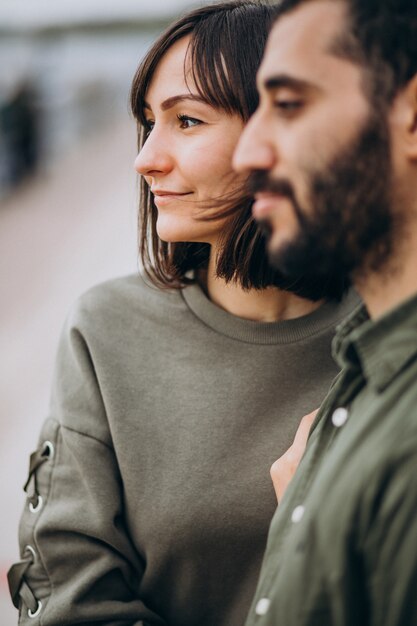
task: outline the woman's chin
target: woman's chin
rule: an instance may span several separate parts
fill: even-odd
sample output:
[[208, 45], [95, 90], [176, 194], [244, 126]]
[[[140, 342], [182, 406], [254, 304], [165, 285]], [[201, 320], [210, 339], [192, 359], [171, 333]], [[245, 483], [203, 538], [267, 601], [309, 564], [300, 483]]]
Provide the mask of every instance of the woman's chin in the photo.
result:
[[163, 241], [167, 243], [184, 242], [189, 241], [189, 233], [179, 230], [180, 229], [164, 228], [165, 227], [159, 228], [157, 226], [157, 233], [159, 238]]
[[194, 242], [209, 243], [213, 237], [213, 226], [209, 223], [205, 224], [200, 221], [189, 219], [191, 220], [168, 219], [165, 217], [158, 217], [156, 228], [158, 236], [161, 240], [168, 243], [183, 242]]

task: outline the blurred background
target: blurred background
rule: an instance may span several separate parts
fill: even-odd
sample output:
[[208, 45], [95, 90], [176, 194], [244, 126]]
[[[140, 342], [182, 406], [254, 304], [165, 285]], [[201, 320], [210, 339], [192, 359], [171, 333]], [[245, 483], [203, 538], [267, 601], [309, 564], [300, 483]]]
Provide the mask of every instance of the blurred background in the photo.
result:
[[158, 33], [177, 15], [193, 6], [208, 4], [189, 0], [119, 0], [110, 4], [97, 0], [35, 0], [0, 0], [0, 475], [1, 509], [0, 568], [0, 626], [12, 626], [17, 623], [17, 613], [8, 597], [6, 573], [11, 563], [19, 558], [17, 539], [18, 520], [25, 500], [22, 488], [26, 478], [30, 453], [35, 449], [40, 426], [46, 415], [55, 353], [60, 330], [71, 303], [91, 285], [121, 274], [137, 271], [136, 236], [136, 175], [133, 169], [136, 146], [135, 124], [127, 110], [130, 83], [139, 61]]

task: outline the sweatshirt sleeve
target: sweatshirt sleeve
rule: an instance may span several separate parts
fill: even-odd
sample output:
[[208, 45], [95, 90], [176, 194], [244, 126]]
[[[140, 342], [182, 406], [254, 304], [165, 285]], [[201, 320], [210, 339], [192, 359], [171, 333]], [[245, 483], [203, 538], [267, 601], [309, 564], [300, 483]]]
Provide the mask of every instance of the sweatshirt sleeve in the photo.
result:
[[19, 529], [21, 560], [9, 570], [9, 582], [12, 598], [20, 613], [19, 624], [50, 626], [82, 625], [109, 626], [132, 626], [165, 625], [164, 621], [146, 607], [146, 599], [140, 597], [140, 585], [145, 564], [131, 541], [125, 525], [123, 501], [123, 485], [107, 422], [105, 408], [88, 344], [79, 328], [70, 322], [64, 331], [58, 352], [50, 415], [43, 426], [37, 450], [31, 455], [28, 481], [25, 487], [28, 495]]

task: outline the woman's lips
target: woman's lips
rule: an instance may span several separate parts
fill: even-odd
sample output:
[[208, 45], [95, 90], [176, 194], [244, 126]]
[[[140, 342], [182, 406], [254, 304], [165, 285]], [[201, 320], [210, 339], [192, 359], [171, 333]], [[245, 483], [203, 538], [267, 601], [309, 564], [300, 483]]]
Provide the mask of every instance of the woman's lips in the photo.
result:
[[259, 193], [255, 195], [255, 201], [252, 207], [252, 212], [253, 216], [257, 219], [264, 219], [270, 215], [273, 211], [277, 209], [278, 205], [284, 200], [288, 201], [288, 197], [284, 195], [275, 193], [268, 193]]
[[155, 204], [159, 205], [163, 205], [168, 203], [174, 200], [179, 200], [186, 196], [190, 195], [193, 192], [185, 192], [163, 191], [155, 190], [151, 192], [154, 194], [154, 198]]

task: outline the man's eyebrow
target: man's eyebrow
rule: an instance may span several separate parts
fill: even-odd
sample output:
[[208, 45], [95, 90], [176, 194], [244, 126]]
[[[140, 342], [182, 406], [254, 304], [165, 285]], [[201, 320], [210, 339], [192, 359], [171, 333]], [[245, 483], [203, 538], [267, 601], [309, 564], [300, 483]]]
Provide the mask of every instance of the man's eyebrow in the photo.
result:
[[[188, 94], [182, 94], [170, 97], [163, 101], [160, 106], [161, 110], [165, 111], [175, 106], [176, 104], [185, 100], [188, 100], [197, 102], [207, 104], [207, 101], [199, 95], [187, 93]], [[152, 110], [150, 105], [145, 101], [143, 103], [143, 108], [150, 110]]]
[[280, 88], [288, 88], [297, 90], [301, 91], [302, 90], [306, 91], [309, 90], [317, 90], [317, 86], [305, 80], [296, 78], [285, 74], [279, 74], [265, 79], [262, 83], [264, 88], [268, 91]]

